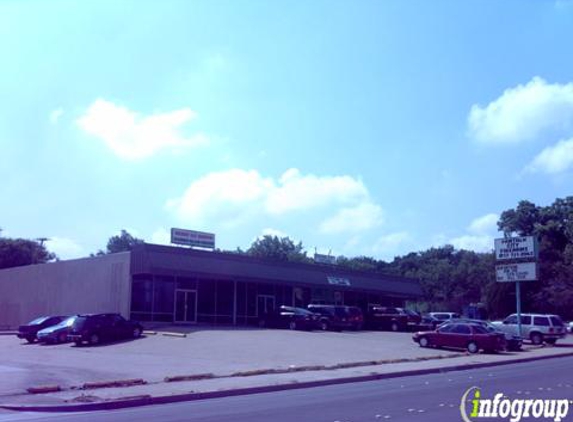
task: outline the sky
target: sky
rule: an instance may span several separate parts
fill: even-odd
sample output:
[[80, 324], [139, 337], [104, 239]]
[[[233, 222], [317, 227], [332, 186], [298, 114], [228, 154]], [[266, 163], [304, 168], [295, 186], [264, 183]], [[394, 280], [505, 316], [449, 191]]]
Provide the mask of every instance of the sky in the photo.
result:
[[485, 251], [493, 249], [499, 215], [525, 199], [544, 206], [570, 194], [573, 183], [573, 2], [568, 0], [494, 1], [345, 1], [341, 0], [113, 1], [0, 0], [0, 225], [3, 237], [48, 238], [47, 247], [63, 259], [82, 257], [105, 247], [109, 237], [124, 229], [150, 243], [168, 244], [171, 227], [215, 233], [218, 249], [246, 248], [264, 234], [287, 236], [303, 244], [309, 253], [373, 257], [389, 261], [398, 256], [451, 243], [458, 249]]

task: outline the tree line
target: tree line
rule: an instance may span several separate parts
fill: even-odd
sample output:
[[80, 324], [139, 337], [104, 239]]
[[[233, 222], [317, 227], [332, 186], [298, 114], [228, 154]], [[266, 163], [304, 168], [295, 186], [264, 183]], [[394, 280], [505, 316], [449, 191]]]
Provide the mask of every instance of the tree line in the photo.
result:
[[[493, 252], [481, 253], [465, 250], [457, 250], [450, 244], [394, 258], [391, 262], [363, 256], [349, 258], [342, 256], [336, 257], [336, 265], [341, 268], [419, 279], [423, 293], [423, 299], [419, 305], [424, 310], [440, 310], [461, 311], [465, 305], [472, 303], [484, 303], [491, 317], [502, 317], [515, 311], [515, 295], [513, 283], [496, 283], [495, 278], [495, 257]], [[573, 319], [573, 195], [562, 199], [558, 198], [549, 206], [538, 206], [528, 201], [520, 201], [516, 207], [503, 212], [498, 222], [498, 229], [506, 236], [536, 236], [539, 246], [539, 281], [522, 283], [522, 307], [523, 311], [556, 313], [567, 319]], [[267, 235], [254, 241], [248, 249], [221, 252], [240, 254], [280, 261], [313, 263], [301, 242], [296, 243], [289, 238]], [[48, 251], [42, 242], [2, 237], [0, 232], [0, 268], [49, 262], [57, 259], [56, 255]], [[123, 229], [120, 234], [109, 238], [105, 250], [100, 250], [90, 256], [126, 251], [143, 242]]]

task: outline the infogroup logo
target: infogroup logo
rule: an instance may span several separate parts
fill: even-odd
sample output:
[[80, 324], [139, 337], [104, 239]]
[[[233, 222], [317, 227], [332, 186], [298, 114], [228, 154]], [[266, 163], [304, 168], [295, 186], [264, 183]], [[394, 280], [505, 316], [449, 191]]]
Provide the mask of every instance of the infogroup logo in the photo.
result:
[[470, 387], [463, 395], [461, 400], [460, 409], [461, 415], [464, 422], [474, 422], [481, 419], [490, 418], [496, 418], [509, 419], [510, 422], [519, 422], [524, 418], [528, 418], [552, 420], [555, 422], [560, 422], [567, 416], [571, 401], [567, 399], [512, 399], [505, 397], [503, 393], [497, 393], [491, 398], [483, 398], [480, 387]]

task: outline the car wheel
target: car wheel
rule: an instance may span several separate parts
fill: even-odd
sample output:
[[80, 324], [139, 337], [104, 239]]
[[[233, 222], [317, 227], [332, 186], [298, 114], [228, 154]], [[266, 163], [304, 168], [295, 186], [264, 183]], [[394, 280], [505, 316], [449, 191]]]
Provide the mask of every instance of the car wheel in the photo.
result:
[[545, 342], [551, 345], [555, 345], [557, 340], [555, 339], [546, 339]]
[[467, 347], [467, 351], [472, 354], [478, 353], [479, 349], [478, 344], [472, 341], [468, 343]]
[[289, 325], [289, 329], [292, 330], [296, 330], [298, 328], [297, 325], [296, 321], [290, 321]]
[[64, 333], [63, 333], [59, 335], [58, 340], [59, 343], [65, 343], [67, 339], [67, 335]]
[[395, 332], [399, 331], [399, 326], [397, 322], [393, 322], [391, 325], [391, 331]]
[[419, 340], [419, 345], [424, 348], [429, 347], [429, 339], [428, 341], [427, 337], [421, 337]]
[[139, 327], [135, 327], [132, 333], [133, 338], [138, 338], [140, 337], [142, 333], [140, 328]]
[[91, 345], [95, 345], [99, 343], [100, 341], [100, 339], [98, 335], [94, 333], [89, 338], [89, 342]]
[[258, 321], [258, 325], [260, 328], [264, 328], [266, 327], [266, 323], [265, 320], [262, 319]]
[[28, 336], [27, 338], [26, 336], [26, 341], [29, 343], [34, 343], [36, 339], [34, 339], [36, 338], [32, 336]]
[[530, 339], [534, 345], [541, 345], [543, 342], [543, 336], [539, 333], [533, 333], [530, 335]]
[[329, 323], [326, 321], [321, 321], [320, 324], [320, 329], [323, 331], [327, 331], [329, 328]]

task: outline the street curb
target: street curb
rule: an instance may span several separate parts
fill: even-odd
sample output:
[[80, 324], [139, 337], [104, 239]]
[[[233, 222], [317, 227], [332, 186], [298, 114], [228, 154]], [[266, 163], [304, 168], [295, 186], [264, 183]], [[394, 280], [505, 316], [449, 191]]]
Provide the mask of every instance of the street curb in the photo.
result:
[[53, 405], [4, 405], [0, 404], [0, 408], [17, 411], [60, 412], [94, 411], [99, 410], [110, 410], [159, 404], [164, 404], [227, 397], [264, 393], [325, 386], [350, 383], [371, 381], [422, 375], [445, 372], [459, 371], [499, 366], [573, 356], [573, 351], [561, 354], [549, 356], [539, 356], [527, 358], [521, 358], [508, 361], [489, 362], [405, 371], [380, 374], [375, 374], [341, 378], [274, 385], [242, 388], [219, 391], [191, 393], [163, 396], [141, 396], [94, 403], [63, 404]]

